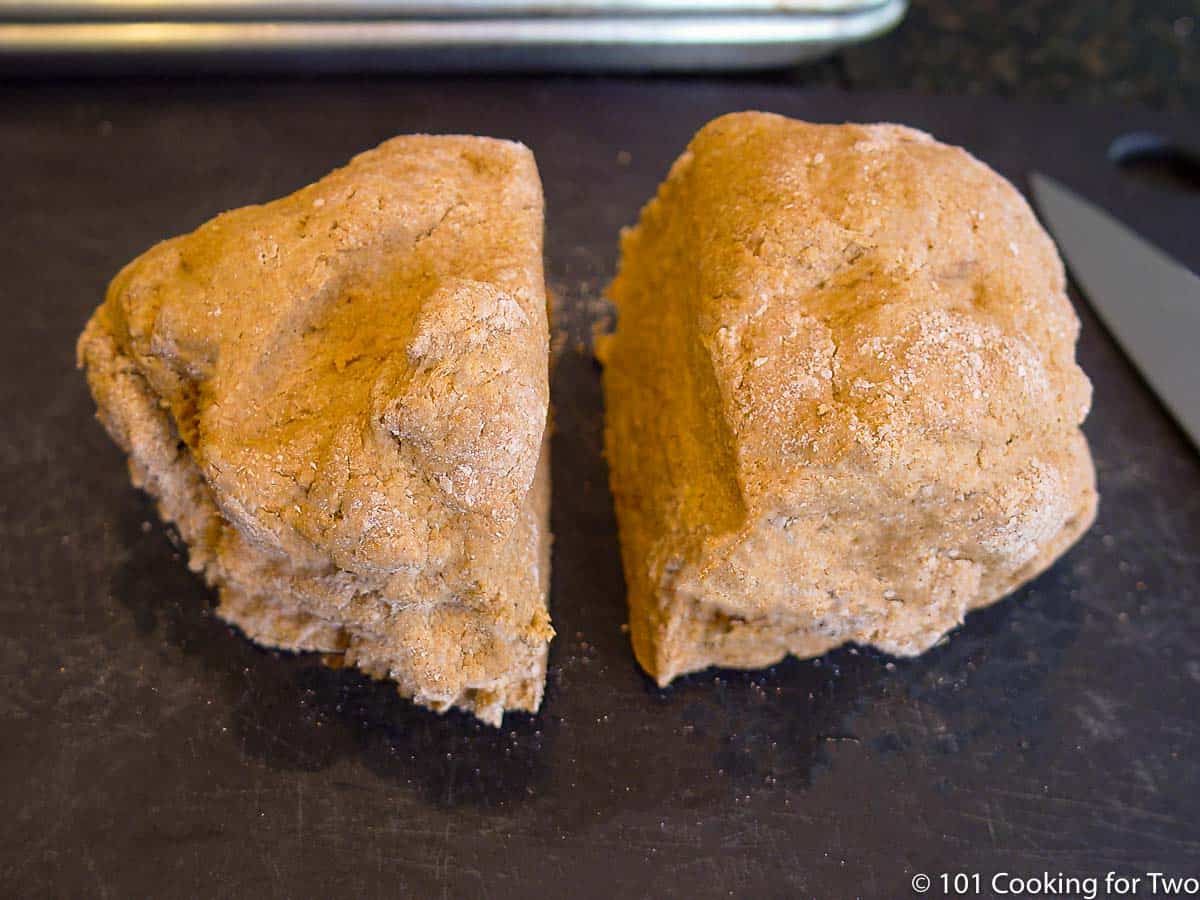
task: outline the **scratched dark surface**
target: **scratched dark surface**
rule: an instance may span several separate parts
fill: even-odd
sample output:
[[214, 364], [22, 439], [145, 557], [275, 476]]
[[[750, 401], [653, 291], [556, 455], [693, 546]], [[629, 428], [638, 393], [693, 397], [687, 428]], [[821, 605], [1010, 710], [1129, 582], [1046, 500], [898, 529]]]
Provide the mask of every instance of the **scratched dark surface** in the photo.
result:
[[[964, 145], [1020, 183], [1037, 166], [1081, 190], [1196, 267], [1199, 200], [1120, 175], [1103, 158], [1107, 141], [1125, 129], [1154, 127], [1196, 140], [1200, 124], [1135, 112], [702, 84], [502, 81], [114, 83], [0, 88], [1, 238], [0, 523], [0, 892], [7, 895], [440, 896], [787, 895], [907, 897], [914, 872], [1200, 871], [1200, 461], [1085, 307], [1080, 357], [1097, 390], [1087, 429], [1097, 457], [1102, 501], [1099, 523], [1067, 557], [1031, 586], [968, 621], [945, 645], [912, 662], [849, 649], [751, 674], [706, 672], [659, 691], [636, 669], [623, 634], [623, 586], [602, 456], [599, 376], [585, 349], [621, 226], [630, 223], [690, 134], [712, 115], [751, 106], [819, 120], [902, 120]], [[383, 684], [253, 646], [210, 614], [211, 595], [187, 569], [146, 499], [129, 487], [121, 458], [95, 421], [82, 377], [73, 370], [73, 340], [117, 267], [161, 237], [189, 230], [220, 210], [289, 192], [391, 134], [417, 130], [470, 132], [523, 139], [537, 152], [548, 200], [547, 272], [570, 337], [556, 371], [554, 641], [546, 701], [539, 716], [509, 716], [502, 731], [413, 708]]]

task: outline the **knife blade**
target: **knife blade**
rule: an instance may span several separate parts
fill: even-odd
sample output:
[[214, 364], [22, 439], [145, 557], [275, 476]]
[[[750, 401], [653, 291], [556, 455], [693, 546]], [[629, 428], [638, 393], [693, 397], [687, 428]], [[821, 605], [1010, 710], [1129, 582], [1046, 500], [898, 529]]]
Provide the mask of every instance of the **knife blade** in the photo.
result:
[[1048, 176], [1034, 172], [1030, 178], [1036, 204], [1058, 245], [1074, 280], [1115, 339], [1198, 449], [1200, 446], [1200, 277], [1107, 213]]

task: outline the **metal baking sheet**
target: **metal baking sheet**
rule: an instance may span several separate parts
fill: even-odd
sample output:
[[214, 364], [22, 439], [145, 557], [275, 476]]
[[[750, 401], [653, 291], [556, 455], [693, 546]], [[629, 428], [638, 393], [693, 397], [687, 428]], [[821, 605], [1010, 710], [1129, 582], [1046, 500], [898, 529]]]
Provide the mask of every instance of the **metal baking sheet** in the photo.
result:
[[842, 14], [886, 6], [889, 0], [34, 0], [0, 0], [0, 19], [32, 21], [61, 20], [87, 21], [254, 20], [319, 19], [352, 19], [390, 17], [422, 17], [579, 16], [640, 14], [671, 15], [703, 13], [731, 14], [772, 13], [805, 14]]
[[[696, 128], [718, 113], [753, 107], [819, 120], [899, 120], [962, 144], [1020, 184], [1032, 168], [1061, 179], [1191, 266], [1199, 265], [1194, 198], [1123, 178], [1104, 157], [1112, 137], [1137, 128], [1196, 142], [1200, 122], [1133, 111], [1017, 105], [996, 100], [815, 92], [734, 83], [420, 79], [416, 80], [109, 82], [0, 86], [0, 143], [4, 156], [0, 355], [0, 505], [0, 772], [0, 893], [9, 896], [398, 896], [908, 897], [917, 875], [978, 874], [987, 888], [994, 875], [1196, 873], [1200, 851], [1200, 460], [1082, 301], [1080, 359], [1096, 388], [1087, 430], [1099, 465], [1100, 519], [1078, 546], [1036, 582], [968, 620], [944, 645], [913, 661], [850, 648], [752, 673], [705, 671], [661, 691], [636, 668], [624, 631], [624, 587], [602, 451], [602, 395], [588, 345], [616, 259], [617, 240]], [[553, 641], [546, 703], [538, 716], [510, 715], [499, 732], [456, 712], [440, 717], [402, 701], [387, 684], [254, 646], [211, 614], [212, 594], [190, 572], [147, 499], [129, 486], [122, 458], [100, 428], [72, 351], [77, 334], [118, 267], [156, 241], [193, 228], [219, 211], [288, 193], [391, 135], [411, 131], [480, 133], [525, 140], [536, 153], [547, 195], [547, 271], [565, 333], [555, 374]]]
[[294, 19], [285, 15], [270, 21], [236, 19], [180, 21], [169, 17], [178, 7], [165, 6], [163, 20], [22, 20], [16, 15], [0, 22], [0, 70], [15, 74], [71, 74], [144, 70], [206, 71], [287, 70], [299, 71], [658, 70], [744, 69], [786, 66], [824, 56], [844, 45], [876, 37], [896, 25], [906, 12], [906, 0], [885, 0], [876, 4], [847, 6], [837, 13], [802, 13], [783, 8], [767, 12], [754, 2], [748, 10], [718, 15], [695, 11], [669, 15], [646, 4], [641, 15], [515, 15], [515, 7], [497, 4], [509, 14], [488, 18], [462, 18], [468, 5], [449, 6], [456, 14], [437, 18]]

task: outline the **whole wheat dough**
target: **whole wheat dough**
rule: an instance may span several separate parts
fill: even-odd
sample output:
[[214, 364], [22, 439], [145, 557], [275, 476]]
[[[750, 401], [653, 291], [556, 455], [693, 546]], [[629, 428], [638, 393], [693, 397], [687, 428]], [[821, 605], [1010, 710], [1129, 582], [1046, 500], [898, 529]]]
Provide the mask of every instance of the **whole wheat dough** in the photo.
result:
[[620, 271], [611, 289], [620, 324], [601, 347], [607, 400], [607, 446], [623, 551], [634, 649], [643, 667], [661, 683], [704, 666], [760, 667], [791, 654], [810, 657], [849, 640], [905, 656], [925, 651], [973, 609], [993, 602], [1045, 569], [1089, 527], [1097, 508], [1093, 465], [1080, 426], [1090, 407], [1090, 383], [1073, 359], [1079, 325], [1064, 291], [1064, 272], [1053, 245], [1013, 186], [965, 152], [895, 125], [818, 126], [759, 112], [718, 118], [699, 132], [623, 241]]
[[79, 340], [78, 352], [106, 428], [128, 454], [133, 482], [151, 493], [188, 544], [190, 565], [220, 590], [219, 614], [259, 643], [297, 650], [315, 650], [397, 683], [402, 693], [440, 712], [453, 704], [497, 725], [505, 709], [537, 710], [542, 695], [551, 627], [546, 603], [549, 565], [547, 422], [548, 326], [542, 267], [542, 195], [532, 153], [519, 144], [473, 137], [410, 136], [393, 139], [290, 197], [222, 214], [190, 234], [158, 244], [123, 269]]

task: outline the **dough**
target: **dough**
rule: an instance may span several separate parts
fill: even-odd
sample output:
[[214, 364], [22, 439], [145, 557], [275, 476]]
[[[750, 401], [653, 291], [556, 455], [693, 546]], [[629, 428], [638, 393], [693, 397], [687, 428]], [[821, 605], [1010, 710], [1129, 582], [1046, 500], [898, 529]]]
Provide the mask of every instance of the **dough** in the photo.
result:
[[538, 709], [552, 630], [547, 609], [549, 562], [547, 421], [549, 332], [542, 266], [542, 195], [533, 155], [520, 144], [474, 137], [412, 136], [393, 139], [287, 198], [222, 214], [190, 234], [160, 243], [125, 267], [83, 333], [77, 349], [104, 424], [128, 455], [133, 481], [156, 498], [163, 518], [175, 523], [189, 547], [190, 566], [220, 590], [219, 614], [262, 645], [328, 653], [375, 676], [394, 678], [403, 694], [438, 711], [456, 705], [497, 726], [505, 709]]
[[639, 663], [661, 684], [708, 665], [751, 668], [857, 641], [903, 657], [922, 653], [975, 608], [991, 603], [1044, 570], [1088, 528], [1097, 509], [1093, 464], [1080, 426], [1090, 407], [1091, 385], [1073, 359], [1079, 324], [1065, 294], [1064, 270], [1052, 244], [1014, 187], [968, 154], [914, 130], [892, 125], [819, 126], [759, 112], [717, 118], [698, 133], [622, 243], [622, 261], [610, 294], [618, 309], [618, 329], [601, 344], [607, 403], [606, 439], [626, 571], [632, 640]]

